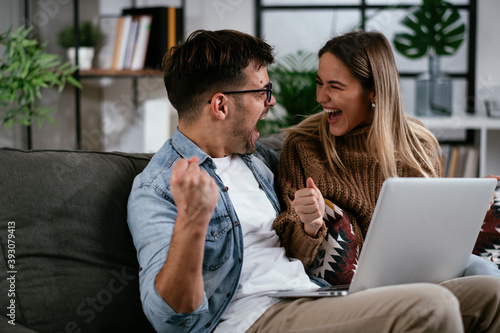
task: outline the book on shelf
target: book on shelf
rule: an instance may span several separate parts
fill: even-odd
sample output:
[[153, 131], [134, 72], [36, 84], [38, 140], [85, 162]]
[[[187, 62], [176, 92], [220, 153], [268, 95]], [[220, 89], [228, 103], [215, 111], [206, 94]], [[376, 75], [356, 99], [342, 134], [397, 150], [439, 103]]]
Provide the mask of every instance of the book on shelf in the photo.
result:
[[478, 176], [479, 150], [477, 147], [471, 145], [445, 144], [447, 145], [440, 145], [443, 153], [443, 176], [448, 177], [466, 177], [471, 178]]
[[130, 67], [131, 70], [140, 70], [144, 68], [148, 45], [151, 27], [152, 17], [151, 15], [141, 15], [137, 17], [139, 23], [137, 35], [137, 41], [136, 39], [134, 50]]
[[453, 146], [451, 149], [451, 153], [449, 159], [449, 163], [447, 163], [448, 166], [446, 172], [446, 177], [455, 177], [456, 166], [458, 161], [458, 148], [457, 146]]
[[104, 42], [98, 52], [97, 59], [97, 68], [104, 69], [108, 70], [112, 68], [114, 56], [116, 39], [117, 37], [119, 20], [120, 16], [118, 15], [105, 15], [100, 17], [99, 22], [99, 27], [104, 36]]
[[118, 67], [118, 61], [120, 53], [121, 46], [121, 42], [123, 35], [124, 17], [119, 17], [118, 20], [118, 24], [116, 36], [114, 45], [113, 58], [111, 69], [115, 69], [115, 71]]
[[132, 15], [125, 15], [120, 17], [120, 21], [115, 50], [114, 60], [113, 64], [112, 69], [117, 70], [123, 70], [125, 62], [125, 57], [130, 29], [132, 22]]
[[455, 171], [455, 177], [464, 177], [465, 163], [467, 156], [469, 152], [469, 146], [464, 145], [460, 145], [458, 146], [458, 150], [457, 161]]
[[183, 9], [174, 7], [136, 7], [123, 9], [122, 15], [101, 15], [99, 24], [102, 31], [105, 35], [105, 42], [99, 51], [98, 60], [98, 68], [108, 70], [141, 70], [145, 68], [154, 69], [161, 69], [162, 61], [165, 54], [169, 49], [183, 39], [184, 30]]
[[147, 49], [144, 64], [144, 68], [160, 69], [162, 64], [163, 57], [170, 47], [175, 46], [178, 42], [183, 40], [184, 31], [183, 8], [169, 7], [134, 7], [132, 8], [126, 8], [122, 10], [122, 15], [148, 15], [152, 17]]
[[441, 154], [442, 152], [440, 163], [441, 161], [441, 177], [445, 177], [448, 173], [448, 171], [451, 153], [452, 148], [451, 145], [441, 145]]
[[132, 61], [132, 57], [137, 36], [138, 26], [138, 20], [133, 17], [132, 18], [127, 36], [127, 42], [125, 48], [125, 52], [123, 60], [123, 68], [121, 69], [129, 69]]
[[152, 15], [110, 15], [112, 16], [105, 15], [100, 18], [100, 25], [101, 29], [105, 35], [105, 41], [98, 54], [98, 68], [106, 70], [123, 70], [127, 69], [136, 70], [140, 70], [144, 68], [145, 58], [146, 56], [152, 19]]
[[467, 157], [465, 163], [464, 172], [463, 176], [468, 178], [473, 177], [477, 177], [478, 175], [479, 159], [479, 149], [476, 147], [470, 146], [468, 150]]

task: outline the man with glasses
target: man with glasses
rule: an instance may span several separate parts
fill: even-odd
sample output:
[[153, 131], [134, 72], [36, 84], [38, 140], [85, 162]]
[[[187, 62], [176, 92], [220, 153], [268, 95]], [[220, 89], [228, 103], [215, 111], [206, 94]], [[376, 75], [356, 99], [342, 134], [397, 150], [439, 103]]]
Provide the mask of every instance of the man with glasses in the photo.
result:
[[240, 32], [224, 30], [220, 31], [196, 31], [183, 43], [173, 48], [166, 57], [164, 79], [169, 100], [178, 112], [179, 124], [174, 134], [155, 155], [142, 173], [136, 177], [129, 199], [128, 222], [138, 254], [141, 299], [145, 313], [157, 332], [282, 332], [294, 329], [303, 332], [403, 332], [463, 332], [458, 301], [448, 289], [430, 284], [391, 287], [357, 293], [346, 297], [313, 299], [307, 298], [285, 301], [265, 296], [266, 292], [281, 289], [301, 289], [316, 288], [325, 282], [317, 280], [314, 284], [306, 274], [300, 260], [288, 259], [271, 224], [281, 210], [274, 188], [273, 170], [278, 157], [257, 141], [259, 134], [255, 126], [276, 103], [266, 67], [274, 61], [272, 48], [262, 40]]

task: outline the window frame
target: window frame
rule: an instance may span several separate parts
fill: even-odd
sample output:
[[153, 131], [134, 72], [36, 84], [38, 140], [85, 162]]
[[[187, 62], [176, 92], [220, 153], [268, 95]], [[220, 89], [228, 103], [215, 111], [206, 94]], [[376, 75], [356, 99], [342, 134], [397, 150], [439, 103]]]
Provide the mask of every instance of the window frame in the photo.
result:
[[[457, 9], [466, 11], [468, 15], [468, 34], [466, 37], [468, 41], [466, 68], [465, 72], [455, 73], [446, 73], [452, 80], [457, 79], [466, 79], [467, 92], [465, 112], [471, 114], [475, 114], [475, 95], [476, 73], [476, 54], [477, 12], [477, 0], [468, 0], [468, 4], [462, 4], [452, 5]], [[367, 17], [367, 12], [371, 10], [377, 10], [389, 8], [395, 5], [373, 5], [367, 4], [367, 0], [359, 0], [361, 4], [355, 5], [263, 5], [261, 0], [255, 0], [255, 28], [257, 37], [262, 37], [263, 31], [263, 13], [267, 11], [294, 10], [359, 10], [361, 14], [361, 22], [359, 22], [364, 29], [364, 22]], [[400, 77], [414, 79], [423, 72], [399, 71]], [[404, 9], [413, 8], [418, 5], [401, 4], [399, 8]]]

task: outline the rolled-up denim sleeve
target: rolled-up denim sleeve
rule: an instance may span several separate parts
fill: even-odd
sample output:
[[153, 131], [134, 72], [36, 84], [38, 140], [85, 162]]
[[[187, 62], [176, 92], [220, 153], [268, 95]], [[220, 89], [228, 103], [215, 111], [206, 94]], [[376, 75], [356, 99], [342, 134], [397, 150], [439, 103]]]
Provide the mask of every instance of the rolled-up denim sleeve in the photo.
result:
[[135, 181], [128, 202], [128, 223], [136, 249], [140, 267], [139, 278], [141, 298], [143, 309], [147, 317], [158, 332], [174, 331], [188, 331], [190, 326], [196, 321], [199, 314], [208, 311], [208, 302], [206, 294], [200, 307], [193, 312], [186, 314], [177, 314], [158, 293], [155, 286], [155, 280], [156, 276], [164, 264], [169, 250], [177, 214], [177, 209], [167, 189], [153, 184], [143, 185], [137, 177]]

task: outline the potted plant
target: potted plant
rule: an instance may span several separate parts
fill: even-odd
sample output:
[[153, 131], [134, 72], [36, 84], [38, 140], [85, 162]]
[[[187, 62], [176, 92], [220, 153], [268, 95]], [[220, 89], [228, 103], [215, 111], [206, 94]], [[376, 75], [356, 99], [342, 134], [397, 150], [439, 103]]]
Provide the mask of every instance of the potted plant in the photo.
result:
[[424, 116], [451, 115], [451, 106], [452, 102], [451, 91], [451, 80], [440, 72], [439, 61], [441, 56], [449, 56], [455, 54], [465, 39], [465, 25], [462, 21], [458, 9], [448, 2], [441, 0], [423, 0], [422, 5], [409, 13], [401, 22], [409, 31], [395, 34], [393, 42], [396, 50], [404, 56], [411, 59], [417, 59], [425, 56], [429, 56], [429, 72], [417, 79], [416, 114]]
[[273, 92], [278, 104], [281, 108], [274, 108], [270, 109], [270, 116], [263, 122], [258, 122], [258, 129], [261, 134], [267, 135], [279, 132], [280, 129], [292, 126], [298, 124], [307, 115], [317, 112], [316, 91], [317, 57], [316, 53], [299, 50], [295, 53], [287, 54], [268, 69], [270, 79], [273, 84]]
[[34, 39], [28, 38], [31, 28], [20, 27], [12, 33], [11, 29], [0, 35], [0, 45], [5, 46], [5, 51], [0, 61], [0, 111], [0, 118], [5, 126], [9, 128], [14, 124], [31, 125], [34, 120], [38, 119], [39, 125], [46, 119], [53, 123], [53, 119], [50, 115], [55, 110], [39, 106], [37, 102], [41, 99], [41, 88], [57, 87], [61, 92], [67, 82], [81, 89], [80, 83], [71, 74], [77, 69], [68, 62], [63, 64], [60, 56], [44, 52], [47, 42], [41, 45]]
[[[92, 68], [92, 62], [96, 49], [101, 46], [104, 40], [104, 36], [102, 32], [89, 21], [86, 21], [79, 24], [79, 51], [78, 55], [79, 65], [78, 63], [80, 69], [85, 70]], [[68, 57], [73, 64], [75, 64], [75, 45], [76, 45], [74, 28], [73, 26], [69, 26], [60, 31], [58, 38], [59, 45], [68, 50], [67, 51]]]

